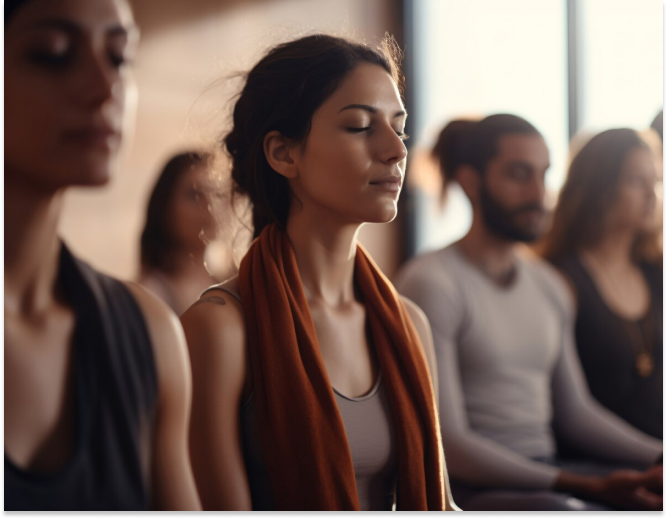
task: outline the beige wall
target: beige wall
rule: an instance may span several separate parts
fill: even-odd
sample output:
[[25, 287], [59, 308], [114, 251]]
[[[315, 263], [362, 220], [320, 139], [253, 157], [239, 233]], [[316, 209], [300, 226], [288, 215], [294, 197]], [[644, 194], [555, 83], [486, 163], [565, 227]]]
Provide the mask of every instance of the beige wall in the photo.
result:
[[[76, 252], [101, 270], [122, 278], [133, 278], [137, 273], [139, 236], [143, 223], [146, 202], [161, 166], [171, 154], [186, 148], [214, 143], [224, 129], [231, 106], [228, 101], [237, 90], [238, 82], [224, 80], [231, 72], [247, 70], [270, 45], [309, 32], [323, 30], [370, 41], [383, 35], [385, 31], [395, 33], [399, 24], [395, 14], [397, 2], [393, 0], [266, 0], [261, 1], [219, 0], [135, 0], [134, 9], [142, 34], [136, 68], [138, 97], [134, 137], [122, 159], [120, 168], [110, 185], [96, 190], [74, 190], [69, 193], [60, 233]], [[397, 265], [399, 228], [395, 224], [366, 226], [362, 231], [362, 241], [382, 268], [391, 276]]]

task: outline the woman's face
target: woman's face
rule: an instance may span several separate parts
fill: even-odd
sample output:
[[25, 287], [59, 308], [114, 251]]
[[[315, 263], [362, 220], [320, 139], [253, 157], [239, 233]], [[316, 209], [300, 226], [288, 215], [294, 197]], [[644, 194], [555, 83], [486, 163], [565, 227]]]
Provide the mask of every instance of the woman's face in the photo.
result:
[[652, 230], [656, 223], [655, 213], [656, 209], [656, 186], [658, 181], [654, 159], [650, 151], [641, 147], [636, 147], [627, 154], [621, 169], [618, 190], [615, 201], [608, 215], [609, 228], [629, 230], [637, 232], [643, 232]]
[[5, 29], [5, 182], [22, 184], [48, 192], [71, 185], [99, 185], [108, 180], [119, 151], [124, 126], [128, 88], [133, 87], [128, 62], [133, 56], [138, 36], [126, 0], [28, 0], [16, 13]]
[[395, 218], [397, 211], [397, 202], [403, 181], [407, 151], [402, 138], [406, 115], [396, 83], [382, 67], [369, 64], [361, 64], [348, 74], [340, 86], [314, 113], [310, 132], [302, 148], [298, 150], [295, 160], [299, 175], [290, 181], [293, 192], [305, 208], [317, 206], [316, 214], [329, 213], [342, 223], [387, 222]]
[[186, 173], [181, 176], [175, 187], [170, 208], [170, 218], [173, 235], [177, 243], [182, 249], [190, 251], [202, 250], [206, 246], [203, 238], [210, 240], [214, 238], [216, 226], [215, 220], [211, 212], [212, 198], [214, 194], [205, 163], [194, 166]]

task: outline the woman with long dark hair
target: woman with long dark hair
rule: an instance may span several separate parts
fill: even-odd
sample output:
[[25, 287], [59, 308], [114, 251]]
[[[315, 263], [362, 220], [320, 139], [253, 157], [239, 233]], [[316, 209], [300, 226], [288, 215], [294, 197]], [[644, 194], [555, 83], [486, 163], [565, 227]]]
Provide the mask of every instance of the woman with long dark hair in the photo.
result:
[[236, 191], [250, 198], [255, 239], [242, 261], [238, 277], [210, 289], [181, 317], [190, 349], [194, 384], [190, 450], [198, 488], [205, 509], [302, 510], [390, 510], [395, 501], [397, 510], [452, 510], [439, 432], [432, 341], [427, 320], [415, 305], [400, 296], [357, 241], [359, 229], [366, 222], [389, 222], [396, 216], [397, 201], [403, 180], [406, 154], [403, 131], [406, 115], [398, 88], [401, 83], [391, 39], [378, 49], [327, 35], [313, 35], [273, 47], [249, 72], [233, 113], [233, 127], [223, 140], [230, 157]]
[[188, 458], [187, 437], [191, 384], [187, 355], [178, 320], [166, 306], [137, 286], [103, 275], [72, 254], [56, 233], [67, 187], [106, 184], [114, 169], [123, 135], [127, 89], [133, 83], [130, 65], [138, 34], [125, 0], [5, 1], [5, 278], [4, 293], [5, 427], [4, 510], [143, 510], [147, 508], [193, 510], [200, 507]]
[[656, 211], [656, 187], [658, 179], [653, 153], [637, 132], [630, 129], [612, 129], [596, 135], [577, 153], [572, 162], [554, 214], [552, 227], [542, 245], [542, 254], [563, 273], [571, 286], [576, 300], [576, 344], [591, 392], [598, 401], [637, 428], [657, 438], [662, 438], [663, 377], [662, 324], [662, 257]]
[[209, 241], [215, 238], [216, 224], [212, 213], [213, 191], [212, 179], [208, 172], [209, 158], [206, 153], [184, 152], [174, 156], [167, 161], [153, 189], [148, 203], [145, 224], [141, 236], [141, 274], [139, 283], [153, 292], [169, 305], [177, 315], [182, 314], [214, 280], [206, 267], [204, 258]]

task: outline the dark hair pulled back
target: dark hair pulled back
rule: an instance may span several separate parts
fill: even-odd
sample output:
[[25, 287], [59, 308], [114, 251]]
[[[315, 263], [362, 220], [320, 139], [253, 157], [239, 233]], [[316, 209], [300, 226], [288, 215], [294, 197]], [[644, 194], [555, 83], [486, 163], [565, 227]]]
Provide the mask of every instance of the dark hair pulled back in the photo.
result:
[[360, 63], [376, 64], [387, 71], [401, 88], [402, 77], [398, 68], [400, 53], [394, 39], [386, 35], [381, 45], [375, 48], [338, 37], [322, 34], [316, 34], [274, 46], [246, 75], [244, 86], [234, 107], [231, 130], [223, 139], [224, 146], [231, 158], [232, 164], [231, 174], [235, 193], [247, 195], [252, 205], [253, 237], [258, 236], [264, 227], [274, 221], [285, 227], [289, 213], [291, 198], [288, 180], [273, 170], [265, 157], [263, 143], [265, 135], [271, 131], [278, 131], [286, 138], [298, 143], [303, 141], [309, 133], [313, 114], [340, 85], [346, 76]]
[[456, 178], [456, 171], [466, 161], [466, 157], [465, 153], [467, 145], [467, 138], [468, 134], [476, 124], [476, 120], [460, 119], [456, 119], [449, 122], [441, 131], [436, 142], [431, 151], [431, 156], [438, 161], [439, 167], [443, 182], [441, 195], [443, 201], [450, 183]]

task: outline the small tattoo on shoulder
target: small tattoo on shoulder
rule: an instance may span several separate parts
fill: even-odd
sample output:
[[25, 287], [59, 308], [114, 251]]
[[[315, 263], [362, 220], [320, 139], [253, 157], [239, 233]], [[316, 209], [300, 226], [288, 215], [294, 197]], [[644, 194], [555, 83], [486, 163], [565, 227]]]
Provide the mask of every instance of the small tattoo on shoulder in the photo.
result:
[[220, 305], [226, 305], [226, 303], [225, 299], [219, 296], [208, 296], [208, 297], [200, 299], [194, 303], [193, 307], [194, 306], [206, 303], [210, 303]]

